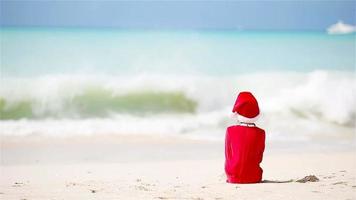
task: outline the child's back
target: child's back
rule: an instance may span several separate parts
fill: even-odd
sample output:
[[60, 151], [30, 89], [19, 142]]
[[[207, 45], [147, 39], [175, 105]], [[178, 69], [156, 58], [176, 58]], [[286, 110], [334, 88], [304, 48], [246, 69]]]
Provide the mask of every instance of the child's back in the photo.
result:
[[236, 101], [233, 111], [237, 113], [239, 116], [240, 125], [231, 126], [227, 128], [226, 134], [225, 153], [226, 158], [225, 165], [225, 170], [227, 177], [227, 182], [232, 183], [256, 183], [261, 182], [263, 169], [260, 166], [263, 156], [265, 145], [265, 131], [257, 127], [251, 122], [256, 120], [259, 113], [258, 103], [251, 93], [247, 92], [241, 92]]
[[226, 157], [225, 169], [227, 176], [227, 181], [231, 183], [256, 183], [261, 181], [262, 177], [262, 170], [259, 165], [262, 161], [265, 143], [265, 135], [264, 130], [256, 127], [250, 127], [242, 126], [236, 125], [238, 126], [232, 126], [227, 128], [226, 135], [225, 153]]

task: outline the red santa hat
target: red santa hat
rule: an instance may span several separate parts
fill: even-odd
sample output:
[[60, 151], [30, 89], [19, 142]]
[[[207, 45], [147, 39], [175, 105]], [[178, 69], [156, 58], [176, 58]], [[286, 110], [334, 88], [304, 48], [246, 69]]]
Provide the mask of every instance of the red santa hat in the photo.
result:
[[257, 119], [260, 113], [258, 103], [254, 96], [249, 92], [240, 92], [235, 102], [232, 112], [237, 114], [238, 116], [238, 120], [242, 122], [251, 123], [255, 122]]

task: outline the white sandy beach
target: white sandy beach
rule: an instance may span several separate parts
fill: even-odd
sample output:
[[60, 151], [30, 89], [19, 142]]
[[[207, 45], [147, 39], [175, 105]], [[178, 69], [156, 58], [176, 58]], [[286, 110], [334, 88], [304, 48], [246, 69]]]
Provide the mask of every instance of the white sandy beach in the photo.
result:
[[73, 138], [45, 138], [34, 136], [22, 137], [2, 137], [1, 156], [1, 186], [0, 191], [1, 199], [24, 199], [28, 200], [37, 199], [180, 199], [316, 199], [340, 199], [347, 200], [356, 199], [356, 155], [352, 148], [338, 151], [310, 150], [303, 148], [292, 150], [283, 148], [275, 148], [270, 144], [270, 148], [266, 150], [262, 166], [264, 170], [263, 178], [267, 180], [284, 181], [292, 179], [296, 180], [308, 175], [316, 175], [321, 181], [302, 183], [293, 182], [287, 183], [266, 183], [242, 185], [225, 184], [223, 148], [223, 143], [188, 140], [179, 138], [169, 138], [134, 136], [109, 136], [93, 138], [89, 137]]

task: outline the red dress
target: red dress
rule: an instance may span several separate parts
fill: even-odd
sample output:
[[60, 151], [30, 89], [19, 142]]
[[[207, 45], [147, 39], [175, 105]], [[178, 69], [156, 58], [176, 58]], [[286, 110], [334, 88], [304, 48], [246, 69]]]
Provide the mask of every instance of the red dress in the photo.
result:
[[225, 170], [227, 177], [227, 182], [232, 183], [257, 183], [261, 182], [263, 170], [260, 166], [263, 156], [265, 145], [265, 131], [257, 127], [249, 127], [241, 125], [237, 125], [228, 127], [226, 132], [225, 151]]

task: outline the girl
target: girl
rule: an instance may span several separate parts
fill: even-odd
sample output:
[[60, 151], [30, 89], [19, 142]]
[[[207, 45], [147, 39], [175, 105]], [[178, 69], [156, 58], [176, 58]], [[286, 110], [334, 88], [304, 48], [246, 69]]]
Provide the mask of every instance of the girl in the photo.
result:
[[255, 98], [250, 92], [240, 92], [237, 98], [234, 106], [232, 112], [236, 114], [239, 123], [240, 124], [228, 127], [226, 131], [225, 148], [225, 170], [227, 177], [227, 183], [257, 183], [261, 182], [263, 170], [260, 166], [263, 156], [265, 145], [265, 131], [257, 127], [254, 122], [256, 121], [260, 112], [257, 100]]

